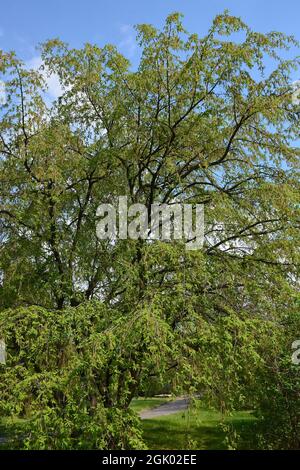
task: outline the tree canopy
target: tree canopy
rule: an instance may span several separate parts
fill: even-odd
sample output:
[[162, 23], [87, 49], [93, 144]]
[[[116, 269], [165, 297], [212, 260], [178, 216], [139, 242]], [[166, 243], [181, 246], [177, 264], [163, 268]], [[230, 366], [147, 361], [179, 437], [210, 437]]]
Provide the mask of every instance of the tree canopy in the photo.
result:
[[[299, 273], [299, 110], [292, 98], [291, 71], [298, 68], [299, 60], [284, 59], [284, 52], [297, 44], [293, 38], [277, 32], [266, 34], [254, 32], [238, 18], [225, 13], [216, 17], [205, 37], [186, 33], [179, 14], [169, 15], [161, 31], [149, 25], [136, 26], [141, 60], [136, 68], [110, 44], [102, 48], [89, 44], [74, 50], [57, 38], [41, 45], [42, 67], [31, 71], [12, 53], [0, 52], [0, 72], [5, 82], [7, 99], [0, 109], [1, 249], [0, 331], [7, 341], [8, 367], [1, 367], [2, 412], [31, 416], [38, 424], [33, 446], [82, 446], [78, 431], [84, 428], [92, 446], [135, 447], [140, 440], [139, 433], [121, 438], [124, 419], [128, 430], [135, 428], [134, 417], [128, 409], [132, 397], [145, 390], [154, 377], [176, 389], [199, 391], [223, 409], [251, 404], [261, 409], [276, 375], [272, 397], [280, 401], [288, 391], [296, 402], [288, 417], [283, 410], [279, 427], [285, 425], [293, 446], [299, 445], [299, 402], [297, 369], [287, 362], [300, 320], [297, 312]], [[96, 210], [100, 203], [116, 203], [118, 196], [127, 196], [131, 203], [144, 203], [149, 210], [153, 202], [205, 204], [205, 243], [201, 250], [187, 252], [182, 241], [98, 240], [96, 234]], [[48, 102], [45, 75], [57, 74], [63, 93], [53, 104]], [[287, 445], [288, 437], [276, 434], [273, 445]], [[114, 423], [105, 435], [103, 423], [110, 419]], [[283, 374], [288, 374], [287, 387], [282, 383]], [[57, 438], [48, 430], [60, 430]]]

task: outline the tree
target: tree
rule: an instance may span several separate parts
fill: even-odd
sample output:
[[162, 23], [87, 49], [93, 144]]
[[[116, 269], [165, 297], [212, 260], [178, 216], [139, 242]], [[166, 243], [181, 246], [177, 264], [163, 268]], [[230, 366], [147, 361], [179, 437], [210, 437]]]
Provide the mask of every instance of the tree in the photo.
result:
[[[179, 14], [169, 15], [161, 32], [148, 24], [136, 27], [142, 56], [137, 70], [111, 44], [102, 48], [88, 44], [81, 49], [72, 49], [57, 39], [46, 42], [41, 49], [44, 71], [27, 70], [13, 53], [1, 53], [0, 71], [6, 77], [7, 103], [2, 107], [0, 127], [1, 178], [1, 309], [38, 305], [62, 318], [74, 307], [88, 308], [86, 303], [97, 299], [112, 315], [111, 325], [122, 325], [120, 339], [132, 326], [131, 342], [114, 356], [116, 374], [107, 374], [105, 388], [110, 391], [109, 401], [101, 391], [100, 400], [105, 409], [127, 409], [130, 400], [153, 375], [165, 376], [172, 370], [172, 383], [203, 389], [223, 406], [244, 402], [233, 391], [241, 391], [250, 359], [255, 366], [257, 352], [268, 328], [279, 328], [281, 320], [294, 306], [298, 283], [299, 255], [299, 183], [297, 171], [299, 159], [297, 106], [293, 104], [290, 73], [299, 61], [281, 59], [280, 51], [296, 44], [293, 38], [274, 32], [265, 35], [254, 32], [239, 19], [226, 13], [216, 17], [206, 36], [187, 35]], [[206, 240], [203, 250], [186, 252], [182, 241], [149, 243], [145, 240], [97, 240], [95, 228], [97, 207], [101, 203], [115, 203], [119, 195], [126, 195], [130, 203], [144, 203], [150, 212], [151, 204], [182, 202], [205, 205]], [[201, 334], [208, 351], [216, 333], [223, 346], [227, 335], [232, 335], [231, 321], [250, 331], [237, 344], [245, 354], [243, 367], [237, 367], [225, 394], [223, 373], [208, 374], [210, 364], [232, 362], [232, 348], [223, 359], [221, 351], [202, 360]], [[64, 93], [56, 102], [47, 107], [43, 73], [57, 73]], [[264, 67], [268, 56], [273, 65], [271, 73]], [[225, 330], [219, 326], [227, 321]], [[261, 333], [255, 333], [254, 324]]]

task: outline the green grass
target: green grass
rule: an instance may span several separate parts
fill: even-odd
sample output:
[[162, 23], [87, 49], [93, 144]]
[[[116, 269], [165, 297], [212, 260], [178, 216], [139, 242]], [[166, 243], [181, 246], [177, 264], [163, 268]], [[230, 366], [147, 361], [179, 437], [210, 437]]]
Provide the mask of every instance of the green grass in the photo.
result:
[[[181, 450], [179, 449], [219, 450], [228, 448], [228, 444], [226, 441], [226, 434], [222, 427], [222, 417], [218, 412], [203, 408], [190, 410], [171, 415], [153, 419], [141, 420], [143, 437], [148, 448], [155, 450]], [[232, 413], [234, 414], [225, 420], [226, 424], [231, 426], [231, 430], [237, 432], [241, 437], [238, 448], [245, 449], [255, 448], [254, 440], [256, 433], [256, 427], [257, 421], [250, 411], [246, 411]], [[159, 398], [137, 398], [132, 401], [131, 406], [137, 413], [142, 410], [154, 408], [170, 400], [169, 399]], [[1, 419], [0, 422], [0, 437], [8, 436], [13, 427], [22, 425], [20, 420]], [[7, 444], [3, 442], [0, 446], [0, 450], [7, 448]]]
[[[220, 450], [229, 448], [226, 439], [226, 434], [222, 427], [222, 422], [230, 426], [232, 431], [236, 431], [241, 437], [238, 448], [246, 449], [253, 448], [253, 436], [255, 436], [255, 428], [256, 420], [252, 413], [248, 411], [236, 412], [224, 421], [219, 413], [215, 411], [202, 408], [197, 410], [187, 411], [168, 416], [163, 416], [159, 418], [143, 420], [142, 425], [144, 439], [149, 449], [165, 449], [172, 450], [189, 449], [212, 450]], [[148, 398], [150, 399], [140, 399], [134, 400], [132, 407], [137, 411], [147, 408], [152, 408], [158, 405], [160, 400]]]
[[138, 413], [143, 410], [147, 409], [151, 409], [156, 407], [169, 401], [169, 399], [167, 398], [135, 398], [137, 399], [133, 399], [130, 405], [131, 408], [137, 413]]
[[[24, 422], [25, 421], [17, 418], [0, 418], [0, 437], [8, 440], [16, 429], [21, 429]], [[5, 450], [9, 448], [8, 443], [7, 441], [1, 442], [0, 440], [0, 450]]]

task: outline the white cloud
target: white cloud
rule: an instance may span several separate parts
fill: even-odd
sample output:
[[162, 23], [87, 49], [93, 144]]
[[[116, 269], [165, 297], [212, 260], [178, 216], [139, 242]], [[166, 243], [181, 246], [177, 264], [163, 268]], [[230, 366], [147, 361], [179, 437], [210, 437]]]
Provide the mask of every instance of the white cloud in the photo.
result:
[[40, 56], [36, 56], [26, 62], [26, 65], [29, 69], [38, 70], [41, 72], [46, 82], [48, 90], [47, 89], [48, 94], [51, 99], [56, 99], [63, 94], [63, 90], [61, 85], [59, 79], [58, 75], [53, 73], [53, 74], [48, 75], [47, 70], [41, 70], [40, 69], [43, 64], [42, 58]]
[[300, 80], [296, 80], [292, 85], [292, 100], [293, 104], [298, 105], [300, 104]]
[[134, 29], [131, 25], [125, 24], [120, 27], [120, 31], [123, 37], [122, 41], [119, 44], [120, 49], [123, 49], [125, 54], [126, 54], [130, 57], [132, 57], [136, 54], [137, 46], [135, 38], [135, 31]]
[[132, 26], [127, 24], [123, 24], [120, 28], [121, 33], [126, 34], [127, 34], [127, 33], [132, 31]]
[[6, 102], [6, 97], [5, 84], [1, 79], [0, 82], [0, 106], [5, 104]]

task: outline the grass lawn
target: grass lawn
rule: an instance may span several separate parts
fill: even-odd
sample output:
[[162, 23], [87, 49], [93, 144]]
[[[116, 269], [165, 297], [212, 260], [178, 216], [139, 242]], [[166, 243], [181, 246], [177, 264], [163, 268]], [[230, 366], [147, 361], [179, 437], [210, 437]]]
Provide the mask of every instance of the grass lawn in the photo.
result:
[[131, 408], [137, 413], [138, 413], [143, 410], [150, 409], [154, 408], [160, 405], [169, 401], [171, 400], [168, 398], [144, 398], [140, 397], [140, 398], [133, 399], [130, 405]]
[[14, 429], [21, 429], [24, 422], [23, 420], [17, 418], [13, 419], [9, 418], [0, 418], [0, 450], [5, 450], [9, 448], [8, 444], [5, 439], [9, 439], [9, 437]]
[[[222, 417], [218, 412], [202, 408], [194, 411], [187, 411], [159, 418], [143, 420], [142, 425], [144, 439], [149, 449], [159, 449], [176, 450], [185, 449], [216, 450], [227, 449], [226, 434], [222, 428]], [[247, 411], [236, 412], [225, 420], [226, 424], [231, 426], [241, 437], [238, 448], [248, 449], [252, 447], [251, 444], [255, 435], [255, 429], [256, 420], [252, 413]], [[148, 398], [150, 399], [138, 399], [133, 402], [133, 408], [137, 411], [147, 408], [152, 408], [159, 405], [160, 400]]]
[[[143, 437], [149, 449], [157, 450], [178, 450], [182, 449], [219, 450], [228, 448], [226, 441], [226, 434], [222, 428], [221, 423], [222, 421], [221, 416], [218, 412], [202, 408], [195, 410], [189, 410], [171, 415], [153, 419], [142, 420]], [[225, 420], [225, 423], [231, 425], [234, 431], [235, 429], [242, 438], [238, 447], [242, 449], [256, 448], [251, 443], [256, 432], [255, 429], [256, 420], [252, 413], [247, 411], [236, 412], [230, 417]], [[137, 413], [142, 410], [154, 408], [170, 400], [167, 398], [137, 398], [132, 401], [131, 406]], [[9, 436], [9, 430], [14, 426], [20, 426], [23, 422], [20, 420], [1, 419], [0, 422], [0, 437]], [[0, 450], [7, 449], [7, 443], [0, 441]]]

